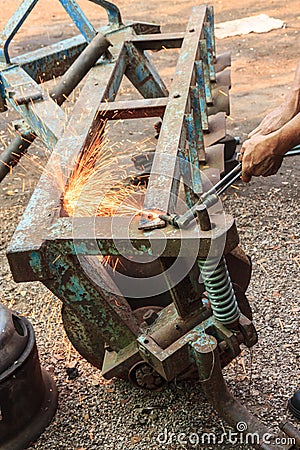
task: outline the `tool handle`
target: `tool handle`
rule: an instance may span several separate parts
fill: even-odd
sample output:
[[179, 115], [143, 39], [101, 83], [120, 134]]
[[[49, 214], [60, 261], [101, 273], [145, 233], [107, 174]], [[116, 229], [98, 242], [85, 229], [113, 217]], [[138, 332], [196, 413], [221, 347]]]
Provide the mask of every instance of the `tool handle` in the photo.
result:
[[[217, 193], [217, 195], [219, 195], [223, 193], [229, 186], [241, 176], [242, 172], [242, 162], [239, 162], [234, 168], [213, 187], [205, 194], [203, 195], [209, 195], [213, 193]], [[286, 153], [284, 156], [285, 157], [295, 156], [300, 155], [300, 146], [296, 146]]]
[[[239, 162], [234, 168], [209, 190], [206, 193], [202, 194], [198, 202], [193, 206], [184, 214], [182, 216], [178, 216], [172, 217], [172, 224], [180, 228], [186, 228], [192, 220], [196, 217], [198, 205], [205, 204], [207, 209], [218, 201], [218, 197], [237, 180], [241, 176], [242, 172], [242, 162]], [[300, 145], [292, 149], [285, 154], [284, 157], [295, 156], [300, 154]], [[166, 220], [165, 217], [164, 215], [164, 220]]]

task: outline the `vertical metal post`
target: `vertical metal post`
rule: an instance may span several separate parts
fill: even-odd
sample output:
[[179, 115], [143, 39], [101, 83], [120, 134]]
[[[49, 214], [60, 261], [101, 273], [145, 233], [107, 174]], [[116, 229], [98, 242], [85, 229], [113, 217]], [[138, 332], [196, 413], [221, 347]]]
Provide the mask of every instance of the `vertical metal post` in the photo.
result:
[[[184, 318], [203, 305], [201, 298], [205, 287], [199, 281], [200, 272], [197, 262], [194, 265], [185, 277], [178, 283], [174, 286], [170, 287], [169, 291], [179, 317]], [[173, 263], [174, 265], [174, 258], [160, 258], [160, 263], [167, 282], [170, 286], [174, 284], [174, 280], [169, 278], [170, 274], [168, 270]], [[179, 265], [181, 273], [187, 273], [186, 267], [189, 265], [189, 258], [183, 258], [183, 257], [176, 261]], [[182, 295], [183, 291], [185, 295]]]
[[200, 49], [201, 59], [203, 63], [203, 68], [205, 87], [206, 101], [209, 105], [213, 103], [211, 91], [210, 78], [210, 72], [208, 62], [207, 44], [205, 39], [201, 39], [200, 42]]
[[204, 74], [203, 69], [203, 65], [202, 61], [196, 61], [195, 64], [196, 80], [199, 93], [199, 98], [201, 115], [202, 125], [202, 129], [203, 131], [207, 131], [209, 130], [208, 121], [208, 114], [206, 101], [205, 86]]
[[199, 161], [205, 162], [205, 150], [203, 134], [202, 123], [201, 108], [199, 96], [200, 95], [198, 87], [191, 87], [190, 92], [192, 107], [192, 111], [194, 122], [195, 135], [197, 148], [198, 157]]
[[212, 6], [208, 6], [207, 9], [207, 19], [210, 25], [211, 33], [211, 38], [213, 54], [213, 62], [215, 62], [216, 54], [215, 38], [215, 34], [214, 11], [214, 7]]
[[212, 81], [216, 81], [215, 66], [214, 67], [215, 54], [215, 50], [214, 29], [214, 24], [213, 13], [211, 14], [208, 10], [207, 13], [207, 22], [205, 22], [204, 29], [204, 36], [206, 40], [208, 56], [208, 62], [210, 74], [210, 80]]
[[197, 136], [196, 138], [194, 119], [192, 114], [185, 114], [185, 120], [187, 129], [188, 145], [189, 146], [188, 155], [189, 163], [191, 167], [192, 184], [194, 193], [198, 195], [203, 192], [201, 181], [199, 160], [197, 148]]

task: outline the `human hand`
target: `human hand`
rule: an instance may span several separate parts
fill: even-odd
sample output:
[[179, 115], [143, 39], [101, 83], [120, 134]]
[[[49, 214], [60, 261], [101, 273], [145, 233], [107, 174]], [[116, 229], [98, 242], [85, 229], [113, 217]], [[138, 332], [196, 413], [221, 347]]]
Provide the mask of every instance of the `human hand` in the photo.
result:
[[262, 121], [248, 136], [250, 138], [254, 137], [254, 136], [259, 134], [266, 135], [275, 131], [279, 129], [293, 118], [299, 111], [299, 106], [300, 96], [299, 89], [294, 89], [289, 92], [286, 97], [283, 103], [275, 109], [268, 114]]
[[276, 132], [275, 132], [264, 136], [266, 135], [255, 135], [244, 143], [241, 150], [242, 164], [242, 180], [245, 182], [249, 182], [252, 176], [264, 176], [264, 177], [272, 175], [276, 173], [282, 164], [283, 156], [276, 153], [279, 139]]

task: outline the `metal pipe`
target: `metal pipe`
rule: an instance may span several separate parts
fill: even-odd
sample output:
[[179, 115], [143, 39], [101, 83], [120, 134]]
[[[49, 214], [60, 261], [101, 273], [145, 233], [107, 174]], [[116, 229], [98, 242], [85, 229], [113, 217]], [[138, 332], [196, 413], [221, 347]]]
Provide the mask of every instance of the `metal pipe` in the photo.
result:
[[[234, 436], [238, 438], [243, 434], [245, 443], [248, 438], [248, 443], [259, 449], [268, 450], [291, 450], [295, 448], [293, 444], [289, 445], [279, 444], [276, 442], [286, 442], [286, 437], [280, 433], [276, 435], [246, 409], [232, 394], [228, 388], [223, 376], [216, 342], [206, 346], [202, 345], [197, 342], [192, 342], [190, 347], [191, 357], [195, 360], [198, 370], [201, 386], [207, 399], [225, 422], [238, 430]], [[210, 336], [209, 339], [215, 339]]]
[[21, 135], [16, 137], [5, 149], [0, 156], [0, 183], [5, 177], [19, 161], [22, 156], [27, 152], [27, 150], [34, 140], [35, 140], [36, 136], [32, 134], [22, 137]]
[[299, 449], [300, 447], [300, 431], [289, 422], [284, 422], [279, 425], [280, 429], [291, 438], [294, 439], [296, 448]]
[[[100, 57], [102, 55], [107, 51], [108, 47], [112, 45], [108, 39], [99, 33], [95, 37], [82, 52], [71, 66], [61, 78], [60, 82], [50, 91], [50, 96], [60, 107], [68, 97], [68, 96], [77, 86], [84, 77], [95, 64]], [[21, 135], [15, 138], [3, 152], [0, 156], [0, 183], [5, 177], [19, 161], [20, 159], [25, 153], [36, 137], [33, 133], [25, 136], [27, 137]]]
[[50, 97], [59, 105], [61, 105], [84, 77], [95, 64], [100, 57], [102, 55], [107, 51], [108, 47], [112, 45], [107, 38], [99, 33], [95, 37], [74, 62], [62, 77], [59, 82], [50, 93]]

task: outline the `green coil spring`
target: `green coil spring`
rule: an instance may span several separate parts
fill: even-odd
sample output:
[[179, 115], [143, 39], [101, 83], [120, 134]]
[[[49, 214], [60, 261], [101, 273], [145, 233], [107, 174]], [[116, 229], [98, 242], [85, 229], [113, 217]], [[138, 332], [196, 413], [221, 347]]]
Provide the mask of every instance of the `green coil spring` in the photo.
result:
[[236, 298], [224, 256], [219, 261], [214, 258], [199, 261], [199, 266], [202, 278], [211, 306], [214, 317], [220, 322], [226, 325], [232, 324], [236, 321], [240, 314]]

